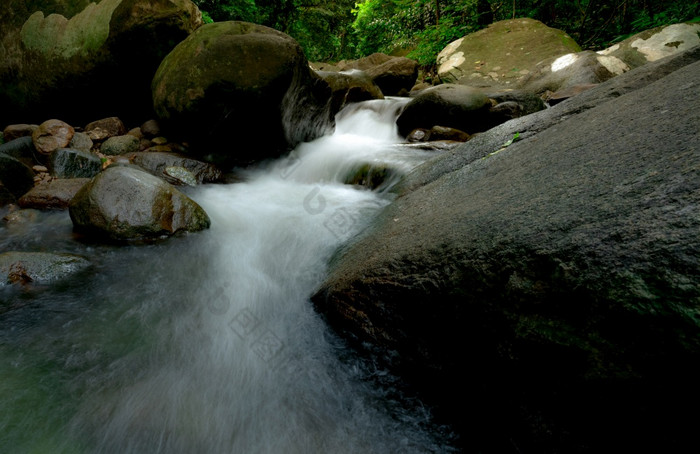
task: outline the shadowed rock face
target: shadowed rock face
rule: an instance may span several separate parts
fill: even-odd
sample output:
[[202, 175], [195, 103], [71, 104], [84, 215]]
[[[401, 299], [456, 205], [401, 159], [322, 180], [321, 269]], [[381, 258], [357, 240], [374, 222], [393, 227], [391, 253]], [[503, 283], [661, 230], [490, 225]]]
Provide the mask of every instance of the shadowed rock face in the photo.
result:
[[112, 115], [116, 112], [127, 121], [143, 121], [152, 109], [150, 98], [150, 81], [162, 58], [179, 42], [201, 24], [201, 13], [190, 0], [162, 0], [154, 2], [143, 0], [103, 0], [99, 3], [46, 1], [40, 2], [18, 2], [11, 0], [8, 6], [3, 6], [0, 23], [3, 33], [0, 37], [0, 102], [3, 106], [0, 123], [19, 122], [38, 123], [48, 118], [59, 118], [71, 124], [82, 124], [93, 119]]
[[[680, 56], [651, 63], [602, 84], [548, 110], [507, 122], [424, 164], [401, 183], [398, 198], [359, 239], [338, 253], [331, 265], [330, 275], [312, 300], [338, 331], [371, 347], [372, 353], [401, 373], [430, 401], [438, 404], [438, 415], [456, 426], [468, 447], [485, 452], [593, 452], [634, 449], [676, 450], [689, 443], [696, 420], [683, 415], [700, 404], [696, 393], [689, 392], [700, 378], [700, 315], [700, 153], [696, 144], [700, 82], [700, 47]], [[517, 131], [522, 139], [502, 148]]]

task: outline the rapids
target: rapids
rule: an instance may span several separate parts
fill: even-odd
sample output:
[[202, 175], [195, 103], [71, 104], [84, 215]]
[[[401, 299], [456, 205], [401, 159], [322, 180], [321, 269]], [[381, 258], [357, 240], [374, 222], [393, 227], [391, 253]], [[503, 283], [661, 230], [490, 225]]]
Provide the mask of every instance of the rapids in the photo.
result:
[[449, 431], [432, 422], [430, 410], [403, 392], [399, 380], [366, 360], [357, 357], [328, 329], [308, 299], [323, 279], [329, 258], [340, 245], [362, 230], [377, 212], [390, 202], [389, 181], [376, 191], [342, 184], [349, 172], [364, 164], [384, 164], [405, 173], [429, 157], [428, 153], [395, 146], [400, 140], [394, 122], [403, 100], [389, 99], [351, 105], [338, 115], [335, 133], [301, 145], [286, 157], [243, 171], [243, 182], [187, 188], [187, 194], [204, 207], [212, 221], [211, 229], [155, 244], [114, 246], [75, 240], [67, 212], [43, 212], [27, 227], [0, 226], [0, 250], [71, 252], [90, 258], [93, 268], [57, 285], [26, 287], [0, 284], [0, 452], [7, 453], [334, 453], [410, 453], [451, 452]]

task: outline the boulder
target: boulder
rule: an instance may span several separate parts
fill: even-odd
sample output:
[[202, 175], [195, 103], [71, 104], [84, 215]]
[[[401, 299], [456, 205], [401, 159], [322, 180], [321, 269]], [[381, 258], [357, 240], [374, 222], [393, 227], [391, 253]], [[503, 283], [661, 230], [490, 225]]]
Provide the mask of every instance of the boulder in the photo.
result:
[[52, 119], [41, 123], [37, 129], [33, 131], [32, 136], [34, 146], [38, 152], [44, 155], [48, 155], [56, 149], [65, 147], [70, 143], [75, 131], [73, 127], [60, 120]]
[[91, 263], [86, 259], [78, 255], [40, 252], [24, 252], [12, 251], [0, 253], [0, 287], [9, 284], [25, 284], [29, 283], [46, 284], [64, 279], [89, 267]]
[[524, 18], [496, 22], [483, 29], [452, 42], [441, 51], [437, 58], [438, 76], [443, 83], [456, 83], [478, 87], [514, 87], [542, 60], [582, 50], [574, 40], [561, 30], [551, 28], [536, 20]]
[[194, 178], [197, 184], [221, 182], [223, 176], [222, 171], [212, 164], [193, 159], [189, 157], [175, 153], [167, 152], [147, 152], [142, 152], [134, 153], [129, 156], [132, 163], [139, 166], [153, 175], [162, 178], [173, 177], [167, 174], [167, 169], [173, 167], [183, 168], [190, 172]]
[[344, 72], [317, 71], [317, 73], [329, 86], [331, 90], [331, 104], [330, 111], [333, 116], [348, 104], [373, 99], [383, 99], [384, 96], [381, 90], [364, 71], [358, 70], [352, 70]]
[[100, 152], [105, 155], [121, 155], [138, 151], [139, 149], [140, 143], [139, 139], [131, 135], [121, 135], [108, 138], [100, 147]]
[[[700, 254], [700, 154], [696, 142], [700, 84], [700, 52], [700, 48], [637, 68], [544, 111], [510, 121], [477, 136], [454, 151], [445, 152], [410, 173], [398, 187], [396, 200], [380, 214], [371, 227], [337, 253], [330, 265], [329, 276], [311, 300], [336, 330], [404, 377], [429, 402], [436, 403], [435, 415], [460, 433], [467, 449], [482, 452], [567, 452], [682, 451], [693, 443], [697, 418], [686, 416], [700, 405], [700, 396], [692, 390], [700, 379]], [[506, 146], [517, 132], [521, 139]]]
[[700, 45], [700, 23], [680, 23], [655, 28], [636, 34], [606, 49], [599, 51], [599, 55], [615, 57], [625, 62], [629, 67], [634, 68], [670, 55], [688, 50], [695, 46]]
[[70, 142], [68, 148], [81, 151], [90, 152], [94, 144], [92, 140], [88, 134], [83, 132], [76, 132]]
[[[26, 2], [18, 0], [8, 0], [7, 14], [0, 15], [0, 27], [4, 32], [0, 44], [0, 103], [3, 107], [0, 117], [0, 125], [15, 121], [39, 122], [47, 118], [61, 118], [72, 124], [83, 124], [91, 119], [106, 116], [111, 112], [117, 111], [127, 119], [139, 119], [152, 110], [149, 88], [152, 77], [160, 61], [175, 45], [201, 24], [201, 13], [190, 0], [164, 0], [155, 2], [144, 0], [116, 0], [60, 2], [49, 0]], [[99, 93], [99, 102], [95, 102], [95, 93]]]
[[179, 232], [193, 232], [208, 228], [211, 220], [198, 204], [166, 182], [134, 166], [126, 165], [114, 165], [109, 167], [81, 188], [69, 204], [70, 217], [77, 231], [104, 239], [119, 240], [150, 240], [172, 235]]
[[34, 183], [34, 173], [32, 169], [18, 160], [3, 153], [0, 153], [0, 181], [6, 189], [17, 198], [21, 196], [33, 187]]
[[[310, 68], [301, 47], [288, 35], [264, 26], [243, 22], [219, 22], [204, 25], [179, 44], [165, 57], [155, 75], [152, 85], [154, 107], [161, 125], [169, 137], [188, 142], [197, 153], [216, 155], [227, 162], [241, 164], [280, 155], [300, 142], [315, 138], [330, 127], [330, 117], [327, 105], [330, 98], [330, 88]], [[263, 137], [265, 146], [259, 146]]]
[[406, 96], [414, 85], [418, 75], [418, 65], [417, 61], [404, 57], [394, 57], [380, 53], [376, 53], [369, 56], [356, 60], [339, 62], [338, 66], [342, 71], [355, 70], [360, 70], [365, 71], [370, 78], [381, 90], [385, 96]]
[[67, 209], [70, 201], [75, 195], [90, 179], [88, 178], [72, 178], [70, 179], [54, 179], [46, 183], [38, 184], [18, 199], [19, 206], [23, 208], [30, 208], [42, 210], [53, 209]]
[[617, 57], [598, 54], [592, 51], [582, 51], [584, 52], [573, 53], [551, 58], [539, 63], [521, 82], [521, 89], [541, 95], [548, 91], [554, 92], [567, 89], [576, 86], [600, 83], [627, 71], [631, 68]]
[[470, 87], [454, 84], [445, 84], [422, 90], [408, 102], [397, 119], [398, 130], [401, 135], [406, 136], [413, 130], [419, 128], [429, 129], [437, 125], [459, 129], [470, 134], [484, 130], [489, 126], [488, 111], [492, 105], [488, 97], [479, 91]]
[[63, 148], [55, 151], [50, 155], [49, 162], [49, 167], [52, 175], [60, 179], [83, 178], [91, 178], [97, 175], [102, 169], [102, 161], [97, 155], [89, 152], [68, 148]]

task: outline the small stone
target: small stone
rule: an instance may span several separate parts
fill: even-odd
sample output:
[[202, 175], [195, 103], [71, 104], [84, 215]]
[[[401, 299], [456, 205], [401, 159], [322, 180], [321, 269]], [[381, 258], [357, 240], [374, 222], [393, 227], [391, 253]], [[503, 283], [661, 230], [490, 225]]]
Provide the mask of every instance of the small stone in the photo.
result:
[[8, 125], [3, 131], [4, 142], [9, 142], [20, 137], [31, 136], [34, 131], [40, 126], [31, 124], [16, 124], [12, 125]]
[[144, 137], [144, 135], [140, 127], [136, 127], [138, 128], [133, 128], [128, 131], [127, 134], [135, 137], [138, 139], [143, 139]]
[[85, 131], [92, 141], [103, 141], [111, 137], [123, 135], [126, 133], [126, 129], [122, 121], [117, 117], [109, 117], [88, 124], [85, 128]]
[[42, 154], [47, 155], [57, 149], [66, 147], [70, 142], [75, 132], [73, 127], [60, 120], [52, 119], [44, 122], [32, 133], [32, 138], [35, 148]]
[[164, 179], [170, 183], [179, 185], [183, 184], [191, 186], [197, 186], [197, 179], [192, 172], [183, 167], [177, 166], [169, 166], [164, 169]]
[[34, 165], [31, 169], [38, 173], [43, 172], [48, 172], [48, 168], [42, 165]]
[[412, 143], [417, 142], [423, 142], [429, 140], [430, 134], [428, 130], [420, 128], [417, 128], [410, 132], [407, 137], [407, 141]]
[[89, 152], [92, 148], [94, 143], [86, 133], [82, 132], [76, 132], [67, 148]]
[[159, 135], [161, 130], [159, 123], [155, 120], [149, 120], [142, 124], [140, 128], [144, 136], [151, 138]]
[[108, 138], [102, 145], [100, 149], [100, 152], [106, 155], [122, 155], [128, 153], [139, 151], [139, 139], [131, 135], [121, 135]]
[[151, 140], [151, 142], [155, 145], [164, 145], [168, 143], [168, 140], [164, 137], [156, 137]]

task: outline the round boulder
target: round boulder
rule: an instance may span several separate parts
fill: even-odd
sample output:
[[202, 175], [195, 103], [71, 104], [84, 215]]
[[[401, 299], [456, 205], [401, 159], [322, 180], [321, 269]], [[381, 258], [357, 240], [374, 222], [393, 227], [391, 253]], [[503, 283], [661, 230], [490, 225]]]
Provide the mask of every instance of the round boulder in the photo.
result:
[[108, 168], [82, 187], [71, 201], [69, 207], [70, 216], [76, 230], [115, 240], [139, 240], [154, 239], [184, 231], [197, 231], [210, 227], [210, 220], [207, 214], [198, 204], [166, 182], [134, 166], [126, 165], [116, 165]]
[[437, 58], [438, 74], [440, 80], [446, 83], [457, 83], [474, 86], [495, 87], [511, 87], [515, 85], [534, 68], [537, 63], [545, 59], [581, 50], [574, 40], [563, 31], [549, 27], [535, 19], [521, 18], [496, 22], [483, 29], [452, 42], [441, 51]]
[[[314, 138], [329, 121], [326, 105], [330, 96], [330, 89], [310, 68], [302, 49], [297, 42], [284, 33], [256, 24], [234, 21], [205, 24], [179, 44], [165, 57], [157, 71], [152, 84], [154, 108], [162, 127], [168, 131], [169, 136], [178, 137], [192, 144], [193, 148], [200, 151], [221, 153], [232, 162], [243, 163], [279, 155], [299, 142]], [[267, 142], [264, 146], [259, 146], [262, 138]]]
[[419, 128], [429, 129], [437, 125], [458, 129], [470, 134], [484, 130], [489, 124], [488, 118], [491, 102], [487, 96], [475, 89], [465, 86], [453, 84], [444, 84], [423, 90], [410, 100], [396, 121], [400, 132], [405, 137], [413, 130]]
[[57, 149], [66, 147], [70, 142], [75, 132], [74, 128], [63, 121], [52, 119], [41, 123], [38, 128], [33, 131], [32, 136], [33, 142], [36, 150], [45, 155], [47, 155]]

